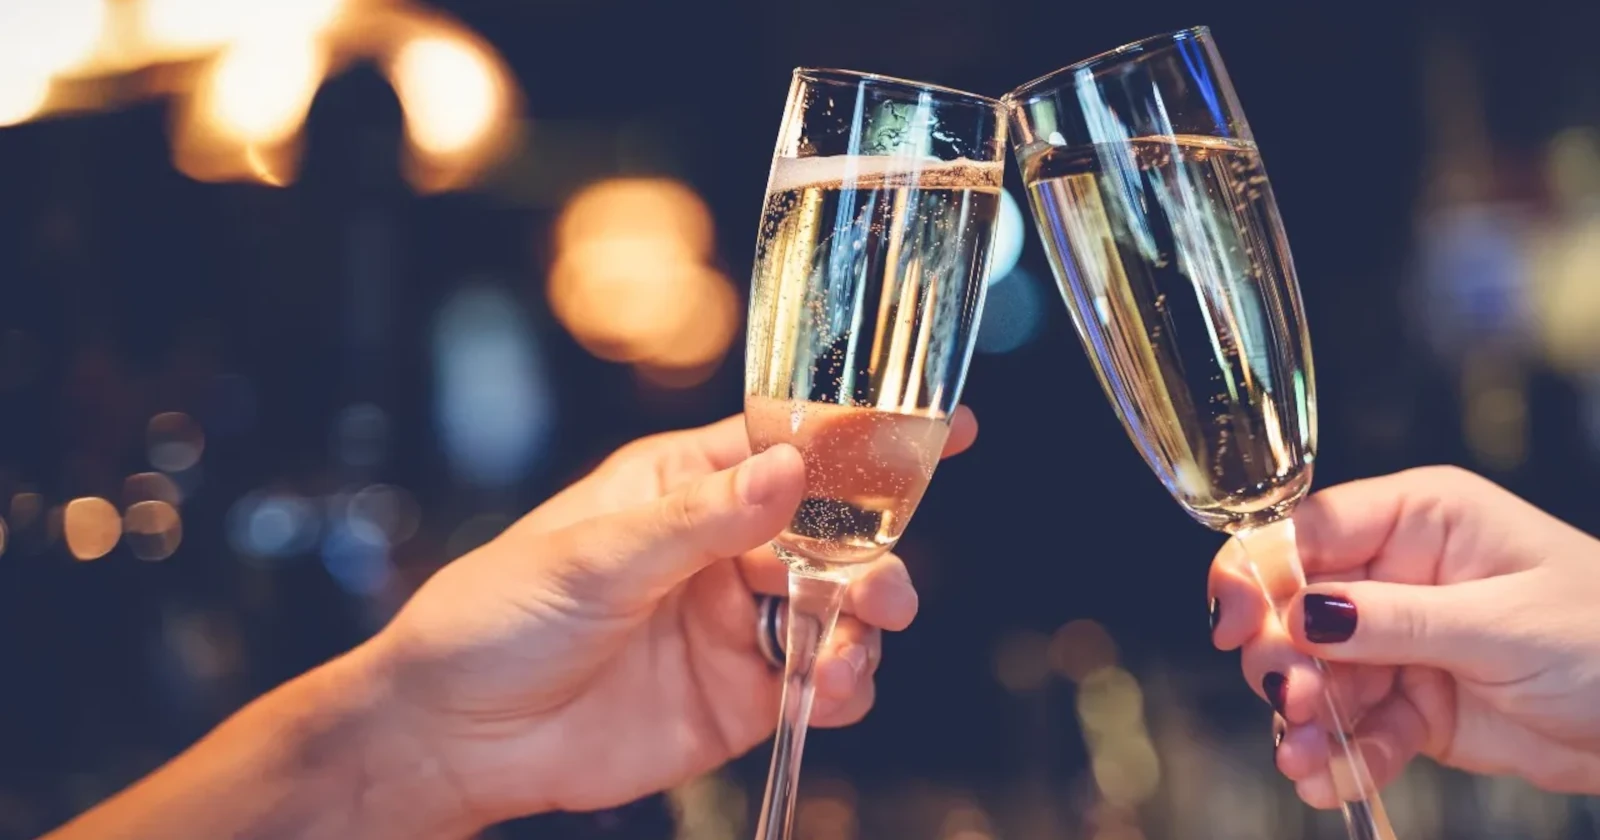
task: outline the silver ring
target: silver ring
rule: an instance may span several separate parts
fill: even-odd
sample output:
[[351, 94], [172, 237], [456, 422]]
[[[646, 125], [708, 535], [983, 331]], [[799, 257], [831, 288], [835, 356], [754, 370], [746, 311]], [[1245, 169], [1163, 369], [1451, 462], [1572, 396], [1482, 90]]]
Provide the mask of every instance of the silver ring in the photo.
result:
[[786, 599], [768, 595], [762, 595], [757, 597], [757, 637], [758, 647], [764, 659], [775, 668], [784, 668], [785, 658], [783, 639], [783, 632], [787, 610]]

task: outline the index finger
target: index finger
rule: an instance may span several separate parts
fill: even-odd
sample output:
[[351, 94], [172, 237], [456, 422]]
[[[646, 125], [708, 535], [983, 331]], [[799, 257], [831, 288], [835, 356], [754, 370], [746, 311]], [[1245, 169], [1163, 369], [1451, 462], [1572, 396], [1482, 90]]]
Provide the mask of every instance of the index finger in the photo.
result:
[[[1506, 520], [1536, 509], [1484, 478], [1457, 467], [1425, 467], [1339, 485], [1309, 496], [1294, 512], [1298, 551], [1307, 576], [1334, 576], [1371, 566], [1367, 576], [1400, 583], [1427, 584], [1440, 582], [1440, 569], [1453, 551], [1491, 565], [1506, 558], [1502, 552], [1484, 551], [1474, 536], [1485, 519]], [[1510, 569], [1480, 570], [1489, 573]]]

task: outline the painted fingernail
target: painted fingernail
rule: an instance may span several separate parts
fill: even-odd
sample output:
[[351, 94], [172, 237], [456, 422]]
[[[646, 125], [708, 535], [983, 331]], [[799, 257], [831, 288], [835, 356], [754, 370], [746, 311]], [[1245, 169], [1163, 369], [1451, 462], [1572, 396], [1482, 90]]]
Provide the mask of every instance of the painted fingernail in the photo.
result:
[[1219, 599], [1212, 597], [1209, 603], [1209, 622], [1210, 630], [1214, 633], [1220, 621], [1221, 614], [1220, 603]]
[[841, 652], [841, 658], [850, 665], [856, 678], [860, 679], [864, 672], [868, 657], [867, 649], [861, 645], [851, 645]]
[[1303, 600], [1305, 633], [1308, 640], [1317, 644], [1326, 644], [1344, 642], [1351, 638], [1356, 629], [1358, 617], [1355, 605], [1347, 599], [1323, 594], [1306, 594]]
[[1274, 711], [1281, 715], [1285, 714], [1287, 679], [1282, 673], [1270, 672], [1263, 677], [1262, 684], [1263, 691]]

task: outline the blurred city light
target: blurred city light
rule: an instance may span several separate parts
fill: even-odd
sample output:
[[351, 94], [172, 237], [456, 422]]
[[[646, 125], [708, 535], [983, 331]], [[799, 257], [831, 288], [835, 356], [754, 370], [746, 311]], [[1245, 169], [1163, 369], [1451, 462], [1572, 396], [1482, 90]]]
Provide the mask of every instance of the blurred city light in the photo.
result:
[[452, 472], [465, 483], [485, 487], [505, 487], [522, 480], [546, 445], [555, 419], [544, 365], [520, 304], [502, 289], [482, 284], [467, 284], [454, 294], [438, 314], [433, 337], [433, 354], [437, 387], [435, 412]]
[[85, 561], [96, 560], [106, 555], [115, 547], [121, 536], [122, 521], [115, 507], [106, 499], [95, 497], [84, 497], [71, 500], [62, 511], [62, 531], [69, 551], [76, 560]]
[[1097, 622], [1087, 619], [1078, 619], [1067, 623], [1057, 630], [1050, 639], [1048, 655], [1052, 668], [1072, 682], [1081, 683], [1091, 674], [1116, 664], [1118, 655], [1115, 643], [1105, 628]]
[[688, 387], [705, 381], [727, 353], [742, 322], [742, 301], [729, 280], [706, 262], [714, 243], [713, 223], [704, 202], [684, 184], [663, 178], [621, 178], [602, 181], [581, 191], [569, 201], [556, 225], [557, 258], [551, 268], [547, 292], [553, 312], [584, 348], [607, 361], [635, 363], [645, 381], [667, 387]]
[[296, 133], [304, 121], [326, 69], [326, 58], [314, 40], [296, 35], [282, 35], [273, 37], [252, 37], [234, 42], [219, 56], [200, 94], [204, 110], [224, 136], [251, 146], [275, 144]]
[[154, 416], [148, 423], [146, 434], [147, 456], [149, 463], [157, 469], [169, 473], [182, 472], [195, 466], [201, 458], [204, 448], [204, 436], [199, 424], [186, 414], [179, 412], [165, 412]]
[[435, 155], [448, 155], [468, 151], [488, 135], [504, 106], [504, 95], [492, 61], [481, 49], [466, 40], [435, 35], [412, 39], [399, 49], [391, 72], [394, 85], [405, 112], [408, 137], [424, 152]]
[[412, 495], [403, 488], [381, 484], [376, 484], [361, 489], [351, 496], [345, 506], [345, 514], [348, 518], [365, 522], [377, 529], [391, 545], [401, 544], [415, 535], [420, 523], [420, 507]]
[[746, 836], [746, 813], [748, 805], [744, 790], [736, 783], [720, 774], [714, 773], [699, 777], [668, 792], [668, 799], [675, 813], [675, 840], [743, 840]]
[[0, 2], [0, 89], [13, 79], [44, 80], [72, 69], [86, 61], [94, 52], [104, 33], [106, 18], [106, 0], [48, 0], [48, 2]]
[[1044, 327], [1045, 307], [1052, 303], [1042, 284], [1023, 268], [1015, 268], [997, 282], [993, 282], [988, 290], [976, 343], [977, 351], [988, 354], [1004, 354], [1021, 348], [1038, 336]]
[[308, 552], [316, 543], [320, 528], [320, 521], [315, 507], [308, 499], [286, 492], [255, 492], [242, 497], [230, 508], [227, 518], [228, 543], [248, 562], [261, 566]]
[[10, 126], [27, 121], [39, 113], [49, 98], [51, 86], [50, 77], [43, 75], [31, 75], [21, 72], [9, 72], [0, 67], [0, 102], [0, 127]]
[[126, 510], [138, 503], [148, 501], [159, 501], [174, 506], [181, 504], [182, 496], [176, 483], [165, 474], [154, 472], [144, 472], [128, 476], [123, 483], [122, 502]]
[[322, 562], [329, 573], [342, 588], [353, 595], [369, 597], [380, 593], [391, 579], [393, 569], [389, 555], [389, 544], [384, 534], [374, 524], [362, 519], [348, 518], [332, 525], [324, 538], [321, 551]]
[[152, 500], [137, 502], [128, 508], [123, 520], [123, 524], [126, 540], [132, 553], [141, 560], [152, 561], [164, 560], [174, 553], [182, 541], [182, 529], [181, 518], [176, 508], [166, 501]]
[[991, 260], [991, 272], [987, 281], [992, 285], [1006, 278], [1016, 266], [1023, 250], [1026, 227], [1020, 208], [1011, 191], [1002, 189]]

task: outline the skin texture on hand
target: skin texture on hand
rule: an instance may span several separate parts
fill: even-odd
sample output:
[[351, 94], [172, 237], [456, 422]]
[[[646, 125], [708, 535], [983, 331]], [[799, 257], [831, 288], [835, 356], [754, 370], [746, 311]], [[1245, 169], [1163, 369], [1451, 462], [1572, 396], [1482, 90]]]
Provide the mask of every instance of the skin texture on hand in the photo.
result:
[[[395, 840], [468, 836], [489, 823], [542, 811], [598, 809], [618, 805], [689, 780], [751, 749], [774, 731], [782, 678], [757, 649], [755, 594], [785, 594], [787, 571], [765, 544], [789, 523], [805, 487], [804, 465], [795, 449], [778, 445], [752, 459], [741, 417], [708, 426], [651, 437], [626, 445], [590, 474], [534, 510], [492, 542], [446, 566], [423, 586], [384, 630], [352, 652], [265, 695], [169, 764], [51, 835], [49, 840], [348, 838]], [[904, 629], [916, 615], [917, 597], [903, 563], [891, 554], [864, 565], [854, 579], [831, 644], [819, 661], [815, 726], [843, 726], [859, 720], [872, 706], [883, 631]], [[977, 429], [969, 411], [955, 413], [945, 456], [970, 447]]]
[[1213, 642], [1223, 650], [1242, 649], [1241, 663], [1247, 682], [1269, 703], [1268, 690], [1279, 692], [1286, 724], [1276, 761], [1308, 804], [1327, 809], [1339, 804], [1327, 769], [1328, 751], [1321, 702], [1324, 680], [1309, 657], [1328, 660], [1334, 690], [1356, 723], [1358, 742], [1379, 785], [1392, 781], [1418, 753], [1470, 772], [1517, 775], [1549, 791], [1600, 794], [1600, 619], [1600, 542], [1544, 513], [1487, 480], [1457, 468], [1431, 467], [1341, 485], [1309, 497], [1295, 512], [1298, 550], [1310, 583], [1291, 603], [1281, 631], [1232, 540], [1213, 561], [1209, 588], [1217, 603]]

